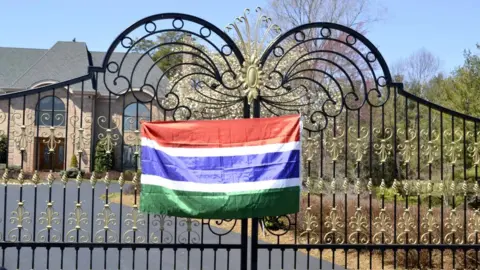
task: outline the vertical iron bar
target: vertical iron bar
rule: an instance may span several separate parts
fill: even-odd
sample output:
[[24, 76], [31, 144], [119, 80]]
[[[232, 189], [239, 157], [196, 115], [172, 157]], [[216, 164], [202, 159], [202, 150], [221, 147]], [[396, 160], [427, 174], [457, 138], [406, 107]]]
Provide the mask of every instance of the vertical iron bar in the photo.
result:
[[[443, 142], [444, 138], [443, 133], [443, 112], [440, 111], [440, 139], [441, 143], [440, 148], [440, 167], [441, 171], [440, 176], [442, 184], [444, 185], [443, 166], [443, 159], [444, 161], [443, 155], [444, 147]], [[444, 193], [442, 190], [441, 199], [441, 216], [440, 221], [441, 219], [440, 232], [440, 243], [443, 244], [444, 230]], [[444, 250], [442, 249], [440, 250], [441, 256], [441, 269], [445, 268], [444, 267], [444, 262], [443, 264], [444, 256]]]
[[[467, 152], [466, 131], [466, 121], [464, 117], [463, 120], [463, 170], [464, 180], [466, 183], [467, 179]], [[463, 243], [467, 244], [467, 229], [468, 231], [467, 222], [467, 191], [464, 191], [464, 222], [463, 230], [464, 234], [463, 236], [464, 238]], [[464, 264], [463, 267], [467, 269], [467, 256], [466, 249], [463, 249]]]
[[[35, 115], [35, 120], [39, 119], [37, 120], [39, 121], [35, 121], [36, 125], [36, 135], [34, 139], [33, 137], [33, 141], [35, 144], [35, 153], [37, 153], [37, 157], [35, 159], [35, 170], [39, 170], [38, 159], [42, 156], [38, 155], [39, 151], [38, 152], [40, 142], [42, 141], [40, 137], [39, 130], [42, 114], [41, 116], [40, 105], [40, 93], [37, 94], [37, 99]], [[36, 240], [36, 212], [37, 189], [37, 185], [35, 184], [34, 212], [33, 213], [33, 242], [37, 241]], [[35, 258], [36, 248], [32, 246], [32, 264], [31, 268], [35, 270]], [[50, 159], [53, 157], [49, 154]], [[51, 98], [54, 99], [54, 97]], [[54, 100], [51, 101], [54, 102]], [[53, 107], [53, 102], [52, 105]], [[52, 115], [53, 117], [53, 112]]]
[[[345, 162], [344, 166], [345, 180], [346, 182], [348, 179], [348, 132], [348, 113], [348, 109], [346, 109], [345, 112], [345, 146], [344, 144], [345, 150]], [[348, 224], [347, 222], [348, 218], [347, 207], [348, 203], [347, 194], [347, 190], [344, 190], [344, 230], [345, 242], [348, 242]], [[347, 260], [347, 251], [348, 250], [344, 249], [344, 266], [347, 270], [348, 269]]]
[[[259, 222], [258, 218], [252, 218], [251, 221], [252, 225], [251, 232], [251, 263], [250, 270], [257, 270], [258, 268], [258, 250], [257, 246], [258, 242], [258, 230]], [[260, 105], [258, 99], [254, 99], [253, 110], [253, 117], [255, 118], [259, 118], [260, 116]], [[250, 110], [250, 106], [246, 106], [245, 104], [248, 104], [248, 100], [245, 96], [244, 106], [244, 116], [246, 116], [247, 115], [245, 111], [247, 108], [249, 112]], [[243, 243], [245, 248], [247, 248], [247, 242]]]

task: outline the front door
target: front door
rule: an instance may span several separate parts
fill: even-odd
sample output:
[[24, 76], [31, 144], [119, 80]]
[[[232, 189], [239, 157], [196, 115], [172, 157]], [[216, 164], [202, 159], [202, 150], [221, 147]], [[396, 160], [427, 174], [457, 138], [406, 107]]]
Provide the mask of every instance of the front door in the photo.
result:
[[44, 141], [48, 138], [37, 138], [39, 153], [38, 158], [39, 170], [44, 171], [52, 170], [57, 171], [64, 169], [64, 163], [65, 159], [64, 152], [64, 139], [57, 139], [57, 143], [55, 147], [54, 152], [49, 152], [49, 148]]

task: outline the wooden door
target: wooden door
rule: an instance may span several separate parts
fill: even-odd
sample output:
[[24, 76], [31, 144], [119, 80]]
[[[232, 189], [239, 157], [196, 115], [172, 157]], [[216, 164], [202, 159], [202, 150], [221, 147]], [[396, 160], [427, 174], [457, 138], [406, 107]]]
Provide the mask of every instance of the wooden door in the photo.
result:
[[57, 138], [58, 142], [53, 153], [50, 153], [48, 146], [43, 142], [48, 138], [37, 138], [38, 148], [38, 166], [39, 170], [44, 171], [48, 171], [52, 169], [52, 167], [54, 171], [59, 171], [64, 169], [64, 163], [65, 159], [64, 152], [64, 139], [58, 139]]

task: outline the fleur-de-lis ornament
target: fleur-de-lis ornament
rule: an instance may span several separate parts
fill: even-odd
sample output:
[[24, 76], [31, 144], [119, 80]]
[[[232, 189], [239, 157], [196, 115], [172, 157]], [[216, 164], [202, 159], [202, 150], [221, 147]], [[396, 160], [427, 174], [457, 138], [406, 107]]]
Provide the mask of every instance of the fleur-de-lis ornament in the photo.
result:
[[478, 166], [480, 163], [480, 150], [479, 143], [476, 138], [477, 138], [480, 136], [480, 132], [477, 132], [476, 135], [472, 132], [467, 132], [466, 136], [470, 139], [474, 139], [475, 141], [468, 146], [467, 149], [467, 150], [472, 158], [472, 162], [475, 167], [479, 167]]
[[424, 156], [427, 161], [427, 164], [432, 164], [435, 159], [439, 156], [439, 150], [438, 143], [440, 136], [435, 130], [421, 130], [420, 135], [421, 133], [422, 142], [425, 142], [420, 146], [421, 150], [422, 156]]
[[450, 162], [452, 165], [457, 163], [456, 162], [461, 156], [462, 149], [462, 145], [460, 143], [463, 137], [463, 132], [459, 130], [455, 130], [452, 134], [452, 131], [448, 130], [447, 129], [444, 133], [445, 141], [449, 138], [451, 139], [450, 143], [444, 146], [445, 150], [445, 155], [449, 157], [450, 158]]
[[368, 147], [367, 140], [367, 139], [369, 135], [369, 131], [364, 127], [360, 128], [360, 131], [357, 131], [357, 128], [351, 126], [348, 130], [352, 137], [353, 138], [357, 137], [356, 138], [354, 142], [349, 143], [350, 148], [355, 157], [355, 159], [357, 163], [362, 161], [363, 157], [367, 152]]
[[398, 133], [401, 137], [402, 135], [406, 136], [406, 138], [403, 143], [400, 143], [397, 147], [400, 152], [400, 156], [402, 157], [403, 163], [405, 165], [410, 163], [412, 155], [413, 156], [414, 156], [416, 148], [415, 139], [416, 141], [416, 133], [414, 129], [408, 129], [407, 133], [406, 131], [402, 129], [398, 129]]
[[325, 145], [327, 152], [329, 152], [331, 156], [332, 162], [335, 162], [339, 157], [342, 152], [343, 144], [344, 146], [342, 139], [345, 134], [345, 132], [341, 130], [340, 130], [336, 133], [340, 133], [339, 135], [337, 134], [333, 135], [331, 139], [329, 140], [325, 140]]
[[375, 155], [376, 153], [379, 157], [380, 161], [381, 164], [385, 163], [388, 157], [391, 153], [393, 149], [392, 145], [391, 145], [390, 141], [393, 135], [393, 132], [388, 128], [384, 129], [383, 132], [379, 129], [375, 128], [374, 130], [373, 128], [373, 133], [375, 134], [379, 141], [379, 143], [375, 143], [373, 144], [373, 148], [375, 151]]

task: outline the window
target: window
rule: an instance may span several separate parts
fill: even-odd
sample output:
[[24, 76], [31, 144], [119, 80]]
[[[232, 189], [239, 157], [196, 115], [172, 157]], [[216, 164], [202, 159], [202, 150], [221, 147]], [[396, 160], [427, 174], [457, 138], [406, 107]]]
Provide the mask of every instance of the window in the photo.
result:
[[41, 99], [37, 105], [36, 116], [36, 121], [37, 125], [42, 126], [58, 126], [65, 126], [65, 105], [61, 99], [57, 97], [52, 96], [48, 96]]
[[124, 145], [123, 158], [123, 169], [126, 170], [135, 170], [136, 168], [136, 166], [140, 166], [140, 156], [137, 157], [137, 161], [135, 163], [135, 147], [131, 145]]
[[142, 121], [150, 121], [150, 111], [144, 104], [136, 102], [138, 103], [132, 103], [125, 107], [124, 112], [123, 118], [124, 128], [127, 131], [133, 131], [138, 130], [140, 129], [140, 125]]

